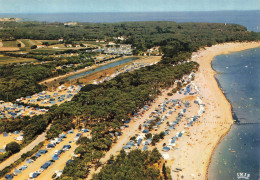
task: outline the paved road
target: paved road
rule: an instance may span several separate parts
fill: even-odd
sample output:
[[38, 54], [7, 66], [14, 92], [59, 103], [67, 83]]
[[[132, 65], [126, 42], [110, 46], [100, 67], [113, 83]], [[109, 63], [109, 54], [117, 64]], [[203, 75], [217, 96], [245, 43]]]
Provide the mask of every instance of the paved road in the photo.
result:
[[41, 142], [45, 140], [46, 138], [47, 131], [50, 127], [50, 125], [49, 125], [46, 130], [33, 141], [28, 145], [25, 147], [19, 152], [13, 155], [6, 160], [0, 164], [0, 170], [2, 170], [6, 167], [9, 166], [16, 161], [23, 155], [21, 154], [28, 153], [26, 152], [30, 151], [37, 145]]

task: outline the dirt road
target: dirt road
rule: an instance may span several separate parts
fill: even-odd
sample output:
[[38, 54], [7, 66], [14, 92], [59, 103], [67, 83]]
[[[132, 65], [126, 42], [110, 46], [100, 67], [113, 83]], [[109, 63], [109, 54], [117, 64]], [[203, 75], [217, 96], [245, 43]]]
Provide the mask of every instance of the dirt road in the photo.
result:
[[10, 165], [19, 159], [22, 155], [23, 154], [28, 152], [29, 151], [30, 151], [37, 145], [41, 142], [45, 140], [46, 138], [47, 131], [50, 127], [50, 125], [49, 125], [46, 130], [33, 141], [28, 145], [25, 147], [19, 152], [13, 155], [6, 160], [0, 164], [0, 170], [2, 170], [6, 167]]
[[[47, 170], [43, 171], [39, 177], [36, 179], [41, 180], [47, 180], [51, 179], [52, 175], [54, 174], [56, 170], [63, 170], [66, 165], [66, 162], [71, 159], [72, 159], [73, 154], [76, 148], [78, 147], [75, 142], [73, 142], [69, 145], [71, 145], [71, 149], [68, 151], [64, 152], [61, 156], [61, 158], [53, 163]], [[64, 140], [63, 145], [68, 144], [69, 141], [73, 141], [73, 139], [78, 132], [78, 130], [76, 130], [75, 129], [74, 134], [70, 134], [66, 137], [68, 138]], [[90, 132], [86, 133], [83, 133], [83, 136], [87, 136], [88, 137], [90, 136]]]
[[21, 48], [24, 48], [25, 46], [25, 45], [22, 41], [18, 40], [16, 41], [21, 44]]
[[[71, 153], [73, 152], [72, 149], [73, 148], [76, 148], [75, 142], [74, 141], [73, 143], [73, 139], [78, 131], [74, 131], [74, 133], [72, 134], [67, 134], [67, 138], [66, 138], [54, 148], [49, 150], [48, 151], [48, 152], [37, 159], [31, 164], [29, 164], [27, 169], [17, 176], [15, 176], [14, 180], [17, 179], [17, 180], [22, 179], [27, 179], [29, 178], [29, 174], [38, 170], [39, 170], [42, 165], [47, 161], [51, 160], [53, 154], [54, 155], [55, 154], [55, 150], [61, 150], [63, 146], [69, 144], [69, 141], [72, 141], [72, 142], [70, 145], [73, 147], [68, 151], [64, 152], [66, 153], [61, 154], [61, 156], [59, 160], [55, 162], [38, 177], [36, 178], [39, 179], [52, 179], [50, 178], [45, 178], [48, 176], [49, 177], [51, 177], [54, 173], [57, 170], [61, 170], [55, 168], [61, 168], [56, 164], [60, 162], [66, 164], [68, 158], [65, 157], [70, 157]], [[48, 141], [47, 143], [44, 144], [48, 144]], [[45, 149], [45, 145], [44, 148], [42, 149]]]
[[[126, 143], [129, 141], [130, 137], [134, 136], [138, 131], [139, 125], [144, 123], [145, 120], [149, 119], [149, 116], [154, 109], [160, 104], [168, 97], [167, 93], [171, 91], [172, 89], [171, 87], [170, 89], [166, 91], [164, 90], [161, 96], [158, 97], [155, 101], [150, 107], [150, 109], [143, 114], [140, 118], [138, 118], [136, 122], [132, 121], [129, 124], [129, 128], [127, 128], [122, 131], [123, 133], [115, 145], [114, 143], [111, 148], [100, 161], [103, 164], [107, 162], [111, 156], [112, 155], [117, 155]], [[92, 168], [87, 179], [90, 179], [94, 176], [92, 175], [98, 173], [101, 169], [103, 167], [99, 167], [96, 171]]]

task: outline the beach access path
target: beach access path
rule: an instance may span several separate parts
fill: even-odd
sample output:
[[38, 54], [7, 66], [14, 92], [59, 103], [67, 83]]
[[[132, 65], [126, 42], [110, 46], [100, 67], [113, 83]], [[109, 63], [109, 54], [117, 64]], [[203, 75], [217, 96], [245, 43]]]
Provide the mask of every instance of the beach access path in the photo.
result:
[[29, 151], [30, 151], [37, 145], [41, 142], [43, 142], [46, 138], [47, 131], [48, 131], [51, 125], [49, 125], [45, 131], [34, 140], [28, 145], [26, 147], [22, 148], [23, 149], [19, 152], [13, 155], [6, 160], [0, 164], [0, 171], [4, 169], [5, 167], [9, 166], [20, 158], [23, 154], [28, 152]]

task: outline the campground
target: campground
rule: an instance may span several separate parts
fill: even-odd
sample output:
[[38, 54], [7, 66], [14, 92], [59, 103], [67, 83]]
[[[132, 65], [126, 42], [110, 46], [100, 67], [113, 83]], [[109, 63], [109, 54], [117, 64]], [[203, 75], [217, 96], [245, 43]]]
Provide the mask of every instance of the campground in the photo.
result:
[[[21, 171], [21, 173], [14, 177], [14, 180], [17, 179], [17, 180], [22, 179], [28, 179], [31, 173], [39, 171], [44, 163], [51, 160], [53, 156], [54, 154], [55, 156], [55, 151], [63, 149], [64, 145], [70, 145], [71, 147], [69, 150], [65, 151], [61, 154], [59, 155], [60, 157], [59, 159], [55, 161], [36, 178], [39, 179], [51, 179], [52, 175], [54, 174], [56, 170], [62, 170], [65, 166], [67, 161], [71, 159], [73, 155], [73, 153], [77, 146], [75, 140], [74, 142], [74, 138], [79, 131], [78, 130], [74, 130], [74, 132], [70, 134], [66, 134], [67, 137], [53, 148], [49, 149], [49, 147], [47, 150], [49, 151], [45, 154], [43, 154], [33, 162], [29, 164], [25, 162], [21, 163], [18, 167], [23, 165], [27, 165], [28, 167], [23, 171]], [[47, 141], [46, 140], [42, 149], [46, 149], [46, 147], [50, 142]]]
[[9, 143], [15, 141], [19, 143], [21, 142], [15, 140], [15, 138], [19, 137], [21, 134], [22, 133], [16, 134], [12, 133], [8, 133], [8, 135], [6, 132], [7, 136], [4, 136], [4, 134], [0, 134], [0, 149], [1, 149]]
[[[130, 138], [136, 134], [140, 133], [138, 129], [140, 124], [142, 125], [149, 117], [150, 115], [158, 105], [159, 104], [163, 103], [163, 102], [168, 96], [167, 94], [172, 91], [172, 88], [163, 91], [161, 96], [158, 97], [151, 105], [148, 110], [143, 113], [136, 121], [132, 120], [128, 125], [130, 126], [121, 131], [123, 133], [117, 141], [116, 143], [112, 144], [111, 148], [100, 161], [103, 165], [104, 164], [108, 161], [112, 154], [113, 156], [117, 155], [123, 147], [125, 145], [126, 145]], [[91, 179], [93, 175], [93, 174], [98, 173], [101, 169], [101, 167], [100, 167], [96, 170], [93, 169], [93, 167], [90, 171], [90, 173], [87, 179]]]

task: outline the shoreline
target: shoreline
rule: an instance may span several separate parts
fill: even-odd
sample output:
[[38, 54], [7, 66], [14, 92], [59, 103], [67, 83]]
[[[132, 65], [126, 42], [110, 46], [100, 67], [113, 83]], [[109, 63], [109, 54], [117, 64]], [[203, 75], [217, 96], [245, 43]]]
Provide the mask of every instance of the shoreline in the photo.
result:
[[[198, 82], [200, 90], [202, 88], [207, 91], [213, 90], [215, 96], [210, 98], [211, 100], [215, 98], [216, 99], [215, 104], [221, 104], [215, 111], [219, 111], [220, 114], [224, 115], [225, 121], [226, 122], [230, 122], [230, 124], [228, 123], [225, 126], [226, 129], [220, 133], [218, 133], [218, 137], [215, 141], [214, 145], [211, 147], [209, 153], [205, 155], [208, 156], [204, 168], [205, 174], [203, 179], [208, 179], [208, 169], [212, 159], [212, 157], [217, 146], [230, 130], [234, 121], [233, 122], [232, 106], [230, 102], [223, 92], [219, 83], [215, 77], [217, 73], [212, 67], [212, 63], [215, 57], [222, 54], [229, 54], [233, 52], [243, 51], [254, 48], [260, 47], [260, 42], [246, 42], [240, 43], [230, 43], [218, 44], [211, 47], [208, 47], [193, 54], [192, 60], [200, 64], [199, 71], [195, 74], [203, 77], [207, 84], [210, 84], [211, 88], [207, 86], [203, 86], [200, 82], [199, 84]], [[204, 79], [202, 78], [197, 78], [196, 81], [200, 81]], [[216, 125], [215, 129], [216, 128], [220, 128], [220, 125]], [[205, 97], [205, 94], [201, 93], [202, 97]], [[222, 111], [224, 105], [224, 112]], [[215, 91], [214, 90], [216, 86]]]
[[[222, 54], [226, 54], [230, 52], [240, 51], [260, 46], [260, 42], [256, 43], [228, 43], [215, 45], [193, 53], [192, 60], [200, 64], [199, 70], [195, 74], [194, 82], [199, 88], [199, 93], [188, 100], [193, 102], [194, 98], [200, 96], [205, 106], [205, 113], [202, 114], [198, 122], [194, 123], [192, 127], [186, 130], [189, 134], [182, 137], [180, 141], [177, 141], [176, 150], [167, 152], [162, 151], [163, 144], [168, 142], [169, 138], [175, 135], [176, 131], [181, 131], [185, 127], [185, 123], [180, 123], [172, 133], [154, 146], [159, 150], [161, 154], [168, 155], [167, 160], [167, 166], [170, 167], [172, 179], [180, 180], [185, 179], [189, 180], [196, 179], [203, 180], [208, 178], [208, 170], [214, 150], [229, 131], [233, 123], [234, 123], [232, 113], [232, 106], [226, 98], [215, 77], [217, 73], [211, 66], [215, 56]], [[169, 90], [164, 92], [152, 105], [149, 110], [144, 113], [136, 122], [132, 122], [128, 125], [130, 129], [125, 129], [123, 134], [115, 145], [114, 143], [111, 148], [101, 160], [104, 164], [109, 159], [110, 155], [116, 155], [121, 148], [127, 143], [132, 134], [138, 134], [138, 128], [139, 124], [143, 124], [144, 120], [149, 119], [149, 115], [167, 96], [167, 92], [171, 91], [171, 87]], [[199, 110], [198, 106], [192, 103], [191, 107], [188, 109], [185, 118], [193, 116]], [[91, 169], [89, 176], [85, 179], [90, 179], [95, 174], [99, 172], [101, 168], [97, 169], [98, 170]], [[180, 94], [176, 94], [171, 98], [178, 99], [185, 99], [189, 98]], [[160, 131], [166, 129], [166, 124], [160, 126]], [[173, 171], [176, 168], [180, 168], [183, 170], [178, 172]], [[171, 118], [175, 119], [175, 113]]]

